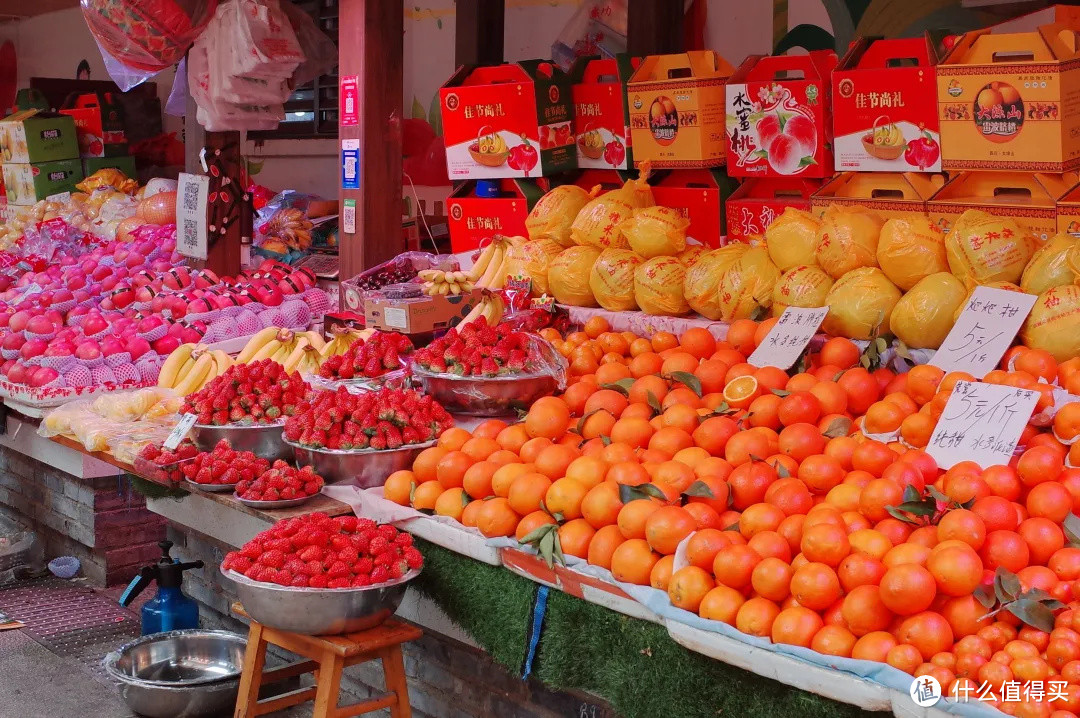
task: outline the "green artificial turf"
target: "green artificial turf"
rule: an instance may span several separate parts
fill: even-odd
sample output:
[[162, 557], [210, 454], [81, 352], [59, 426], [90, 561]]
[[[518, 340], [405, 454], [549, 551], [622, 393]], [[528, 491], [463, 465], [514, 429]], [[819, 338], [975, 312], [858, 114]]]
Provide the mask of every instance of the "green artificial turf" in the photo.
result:
[[126, 474], [134, 491], [145, 497], [150, 499], [169, 498], [179, 499], [187, 496], [189, 493], [181, 489], [171, 489], [155, 482], [152, 482], [133, 474]]

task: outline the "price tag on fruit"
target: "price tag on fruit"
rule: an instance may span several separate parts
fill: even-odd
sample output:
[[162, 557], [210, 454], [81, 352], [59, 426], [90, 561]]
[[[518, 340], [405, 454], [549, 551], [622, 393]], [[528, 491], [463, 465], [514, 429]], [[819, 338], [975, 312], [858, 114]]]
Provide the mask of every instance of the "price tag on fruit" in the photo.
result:
[[180, 254], [192, 258], [205, 260], [207, 256], [208, 238], [208, 217], [207, 212], [209, 188], [209, 177], [205, 175], [197, 175], [181, 172], [178, 179], [176, 210], [177, 238], [176, 251]]
[[963, 461], [972, 461], [984, 468], [992, 465], [1009, 463], [1020, 437], [1036, 406], [1040, 394], [1034, 391], [1007, 386], [977, 382], [958, 381], [953, 390], [933, 432], [926, 450], [937, 462], [942, 469], [948, 469]]
[[194, 425], [198, 415], [191, 413], [186, 413], [182, 417], [173, 430], [165, 440], [162, 445], [167, 450], [172, 451], [176, 449]]
[[756, 367], [772, 366], [785, 370], [793, 366], [818, 330], [829, 310], [828, 306], [815, 308], [787, 307], [761, 343], [746, 360]]
[[980, 379], [995, 368], [1014, 338], [1033, 307], [1037, 297], [1033, 295], [978, 285], [972, 293], [957, 320], [930, 363], [948, 372], [964, 371]]

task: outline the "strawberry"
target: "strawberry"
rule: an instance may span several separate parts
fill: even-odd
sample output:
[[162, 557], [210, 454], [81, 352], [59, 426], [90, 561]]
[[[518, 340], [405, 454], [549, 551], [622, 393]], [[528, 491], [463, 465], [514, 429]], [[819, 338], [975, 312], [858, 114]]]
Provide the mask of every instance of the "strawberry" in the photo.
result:
[[383, 583], [389, 580], [390, 578], [389, 570], [384, 566], [377, 566], [372, 571], [370, 575], [372, 584], [376, 584]]

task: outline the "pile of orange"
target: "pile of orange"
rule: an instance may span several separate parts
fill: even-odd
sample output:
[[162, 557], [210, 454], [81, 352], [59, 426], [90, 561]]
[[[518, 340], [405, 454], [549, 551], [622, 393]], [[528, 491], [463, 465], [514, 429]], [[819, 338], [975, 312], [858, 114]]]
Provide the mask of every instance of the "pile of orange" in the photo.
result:
[[[520, 424], [488, 419], [470, 432], [454, 427], [418, 456], [411, 470], [395, 472], [384, 484], [387, 499], [457, 519], [487, 536], [525, 536], [544, 525], [556, 525], [562, 552], [610, 570], [616, 580], [666, 590], [673, 606], [730, 624], [745, 633], [834, 655], [884, 662], [915, 675], [933, 674], [947, 692], [1015, 680], [1068, 681], [1064, 700], [1008, 702], [998, 693], [992, 703], [1011, 715], [1066, 717], [1080, 712], [1080, 547], [1070, 547], [1063, 525], [1080, 501], [1080, 403], [1056, 407], [1049, 380], [1064, 386], [1080, 381], [1079, 367], [1034, 349], [1014, 348], [986, 381], [1040, 391], [1044, 396], [1012, 462], [984, 469], [968, 461], [943, 472], [923, 448], [957, 381], [974, 378], [922, 365], [902, 374], [859, 367], [860, 349], [847, 339], [832, 338], [809, 356], [803, 371], [794, 374], [745, 362], [772, 322], [734, 321], [724, 342], [699, 328], [677, 337], [661, 331], [648, 339], [612, 330], [595, 318], [580, 332], [548, 337], [571, 362], [571, 382], [562, 395], [536, 401]], [[999, 568], [1025, 590], [1040, 589], [1062, 603], [1051, 626], [1027, 626], [1006, 609], [991, 618], [975, 592], [990, 589]], [[914, 494], [925, 497], [938, 495], [932, 517], [898, 510]], [[676, 549], [685, 541], [686, 565], [676, 569]], [[1040, 416], [1057, 407], [1052, 421]]]

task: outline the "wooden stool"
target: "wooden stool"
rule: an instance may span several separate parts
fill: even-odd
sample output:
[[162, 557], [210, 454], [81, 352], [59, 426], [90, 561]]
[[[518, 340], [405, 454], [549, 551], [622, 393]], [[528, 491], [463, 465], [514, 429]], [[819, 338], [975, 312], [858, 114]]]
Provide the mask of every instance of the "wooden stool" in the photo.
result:
[[[392, 617], [384, 623], [367, 631], [333, 636], [309, 636], [278, 630], [251, 620], [234, 718], [253, 718], [314, 700], [313, 718], [343, 718], [362, 714], [389, 707], [392, 718], [410, 718], [411, 714], [401, 649], [401, 644], [422, 637], [422, 630]], [[387, 693], [381, 697], [338, 708], [340, 684], [344, 667], [381, 658]], [[306, 673], [314, 673], [316, 685], [260, 701], [259, 694], [262, 686]], [[266, 648], [270, 643], [307, 659], [264, 672]], [[231, 610], [238, 615], [250, 618], [240, 603], [234, 603]]]

